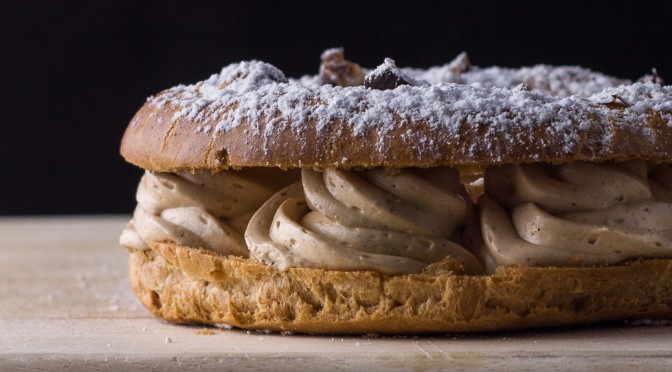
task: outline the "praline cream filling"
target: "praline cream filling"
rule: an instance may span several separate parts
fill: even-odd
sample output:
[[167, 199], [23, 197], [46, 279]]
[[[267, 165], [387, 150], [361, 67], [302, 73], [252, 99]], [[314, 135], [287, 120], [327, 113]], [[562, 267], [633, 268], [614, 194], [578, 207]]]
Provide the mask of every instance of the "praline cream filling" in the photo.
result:
[[402, 170], [374, 169], [361, 172], [329, 168], [321, 171], [306, 169], [302, 170], [302, 182], [290, 186], [275, 195], [263, 205], [251, 219], [245, 235], [252, 256], [280, 269], [292, 267], [307, 267], [340, 270], [373, 270], [388, 274], [399, 274], [420, 272], [429, 264], [450, 256], [462, 264], [466, 272], [479, 273], [483, 268], [473, 254], [451, 239], [464, 225], [471, 206], [462, 190], [457, 172], [447, 168], [437, 168], [422, 170]]
[[597, 163], [577, 162], [554, 166], [545, 164], [511, 165], [489, 168], [485, 175], [485, 194], [479, 203], [481, 227], [486, 250], [495, 265], [550, 266], [579, 266], [616, 263], [627, 259], [641, 257], [672, 257], [672, 172], [668, 166], [658, 166], [650, 170], [645, 161], [631, 161], [620, 163]]
[[149, 243], [153, 241], [171, 241], [181, 245], [205, 248], [222, 254], [248, 257], [249, 253], [243, 237], [243, 233], [250, 218], [260, 205], [279, 189], [296, 178], [293, 174], [276, 170], [257, 170], [250, 169], [239, 171], [228, 171], [212, 174], [208, 172], [193, 173], [185, 171], [177, 174], [145, 172], [137, 191], [136, 198], [138, 202], [133, 217], [121, 235], [120, 243], [128, 248], [144, 250], [149, 248]]
[[[481, 273], [484, 267], [470, 251], [462, 247], [462, 233], [474, 212], [455, 170], [440, 167], [427, 169], [371, 169], [360, 171], [327, 168], [323, 170], [304, 169], [301, 174], [266, 168], [251, 168], [240, 171], [171, 174], [146, 172], [141, 181], [137, 194], [138, 205], [119, 242], [130, 249], [147, 250], [151, 241], [170, 241], [182, 245], [205, 248], [222, 254], [256, 258], [283, 271], [293, 266], [341, 270], [373, 270], [388, 274], [416, 273], [449, 256], [461, 264], [467, 273]], [[479, 257], [489, 270], [502, 265], [541, 266], [584, 266], [610, 264], [633, 258], [672, 257], [672, 168], [667, 165], [649, 166], [643, 161], [599, 163], [578, 162], [552, 166], [547, 164], [509, 165], [489, 168], [485, 175], [485, 193], [479, 202], [480, 220], [484, 251]]]

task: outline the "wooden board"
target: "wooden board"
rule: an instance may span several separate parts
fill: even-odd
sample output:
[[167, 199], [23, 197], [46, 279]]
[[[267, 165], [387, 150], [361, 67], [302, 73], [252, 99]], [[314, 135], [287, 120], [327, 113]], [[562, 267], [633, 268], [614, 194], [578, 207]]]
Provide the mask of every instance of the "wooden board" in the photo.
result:
[[128, 217], [122, 216], [104, 217], [0, 218], [0, 370], [34, 369], [103, 370], [182, 370], [189, 367], [205, 370], [284, 370], [303, 371], [326, 370], [388, 370], [491, 369], [504, 370], [547, 369], [611, 369], [672, 370], [672, 326], [638, 326], [619, 324], [477, 335], [451, 334], [443, 336], [394, 338], [288, 335], [271, 334], [168, 324], [150, 315], [133, 296], [127, 277], [127, 253], [117, 243], [118, 236]]

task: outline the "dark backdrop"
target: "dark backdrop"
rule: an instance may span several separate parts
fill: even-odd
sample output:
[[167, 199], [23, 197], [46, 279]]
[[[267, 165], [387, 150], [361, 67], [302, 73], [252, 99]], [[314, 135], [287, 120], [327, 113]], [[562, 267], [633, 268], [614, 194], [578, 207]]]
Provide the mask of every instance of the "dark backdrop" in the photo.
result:
[[540, 63], [581, 65], [613, 75], [634, 79], [657, 67], [662, 77], [672, 81], [672, 1], [632, 2], [629, 6], [617, 1], [569, 2], [565, 1], [509, 2], [494, 1], [434, 2], [415, 1], [397, 5], [390, 1], [361, 4], [345, 1], [273, 2], [249, 1], [21, 1], [4, 1], [0, 7], [0, 79], [0, 158], [6, 167], [0, 174], [0, 215], [17, 214], [131, 213], [134, 203], [134, 190], [142, 171], [124, 162], [118, 154], [118, 145], [126, 124], [149, 95], [176, 84], [197, 82], [220, 70], [223, 65], [245, 59], [259, 59], [272, 63], [292, 77], [316, 73], [322, 49], [344, 45], [348, 57], [367, 67], [374, 67], [390, 56], [401, 66], [426, 67], [445, 63], [465, 49], [475, 65], [515, 67]]

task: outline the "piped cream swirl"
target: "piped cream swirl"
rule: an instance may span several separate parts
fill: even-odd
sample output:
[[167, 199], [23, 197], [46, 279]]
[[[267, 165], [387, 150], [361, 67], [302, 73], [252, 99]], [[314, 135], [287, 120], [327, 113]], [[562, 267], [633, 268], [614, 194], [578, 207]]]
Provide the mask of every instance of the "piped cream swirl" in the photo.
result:
[[447, 168], [408, 170], [371, 169], [360, 172], [329, 168], [322, 171], [303, 169], [301, 182], [290, 186], [270, 198], [252, 218], [245, 235], [252, 256], [283, 270], [292, 267], [307, 267], [340, 270], [373, 270], [388, 274], [419, 273], [429, 264], [450, 256], [461, 262], [467, 272], [474, 273], [482, 271], [482, 267], [475, 257], [452, 239], [464, 225], [470, 206], [461, 190], [457, 173]]
[[296, 178], [296, 175], [273, 170], [255, 170], [249, 169], [240, 171], [224, 171], [217, 173], [203, 172], [193, 173], [185, 171], [176, 174], [168, 173], [157, 173], [146, 171], [142, 178], [136, 194], [138, 204], [131, 220], [121, 235], [120, 244], [132, 249], [147, 250], [152, 241], [170, 241], [178, 244], [207, 249], [221, 254], [248, 257], [249, 253], [243, 237], [243, 233], [251, 216], [273, 193]]
[[485, 194], [479, 203], [481, 226], [485, 248], [494, 265], [547, 266], [584, 266], [616, 263], [630, 258], [649, 257], [672, 257], [672, 199], [664, 196], [672, 196], [672, 174], [669, 167], [657, 167], [652, 170], [653, 179], [648, 179], [648, 165], [643, 161], [631, 161], [620, 163], [600, 163], [577, 162], [554, 166], [545, 164], [511, 165], [489, 168], [485, 175]]

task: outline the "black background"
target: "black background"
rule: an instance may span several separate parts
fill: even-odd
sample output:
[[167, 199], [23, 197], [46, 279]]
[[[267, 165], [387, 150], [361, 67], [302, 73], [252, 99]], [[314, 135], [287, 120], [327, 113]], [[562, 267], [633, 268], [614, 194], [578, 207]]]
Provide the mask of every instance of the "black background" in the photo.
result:
[[657, 67], [662, 77], [672, 82], [672, 1], [621, 3], [617, 1], [579, 2], [556, 1], [538, 2], [493, 1], [437, 2], [412, 1], [397, 5], [393, 2], [299, 1], [289, 2], [235, 1], [3, 1], [0, 7], [0, 126], [0, 158], [6, 166], [0, 179], [0, 215], [119, 213], [130, 213], [134, 206], [134, 191], [142, 171], [124, 162], [117, 149], [126, 124], [148, 96], [173, 85], [200, 81], [230, 63], [246, 59], [260, 59], [276, 65], [290, 77], [317, 73], [320, 52], [329, 47], [344, 46], [347, 57], [366, 67], [377, 67], [386, 56], [395, 59], [398, 65], [424, 68], [447, 62], [463, 50], [468, 52], [474, 65], [515, 67], [540, 63], [578, 65], [633, 80]]

